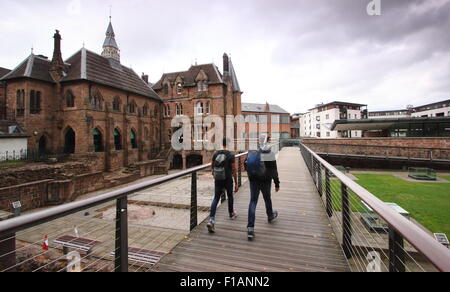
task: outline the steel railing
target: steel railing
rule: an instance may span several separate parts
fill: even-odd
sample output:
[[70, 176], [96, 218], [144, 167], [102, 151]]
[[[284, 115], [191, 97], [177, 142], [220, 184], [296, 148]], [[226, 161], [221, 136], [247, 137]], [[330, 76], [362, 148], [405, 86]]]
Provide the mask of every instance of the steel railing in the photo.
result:
[[327, 214], [330, 218], [335, 235], [339, 241], [353, 271], [385, 271], [394, 272], [417, 271], [435, 271], [450, 272], [450, 251], [434, 239], [431, 235], [387, 205], [343, 173], [335, 168], [306, 146], [301, 143], [300, 148], [303, 157], [325, 206]]
[[[203, 165], [151, 180], [137, 183], [98, 195], [94, 197], [74, 202], [14, 218], [4, 221], [0, 221], [0, 271], [7, 271], [16, 265], [14, 261], [9, 263], [5, 266], [5, 262], [8, 255], [16, 256], [14, 248], [16, 239], [15, 233], [34, 227], [41, 226], [45, 223], [98, 206], [111, 202], [116, 202], [115, 230], [114, 271], [119, 272], [127, 272], [129, 266], [128, 262], [129, 258], [128, 255], [129, 247], [128, 242], [129, 238], [128, 229], [128, 197], [141, 191], [149, 189], [171, 181], [191, 175], [191, 183], [190, 222], [190, 230], [192, 230], [198, 225], [197, 210], [198, 212], [197, 191], [198, 172], [211, 168], [211, 164]], [[236, 155], [238, 166], [238, 185], [241, 186], [242, 182], [242, 170], [241, 166], [244, 158], [248, 152]]]

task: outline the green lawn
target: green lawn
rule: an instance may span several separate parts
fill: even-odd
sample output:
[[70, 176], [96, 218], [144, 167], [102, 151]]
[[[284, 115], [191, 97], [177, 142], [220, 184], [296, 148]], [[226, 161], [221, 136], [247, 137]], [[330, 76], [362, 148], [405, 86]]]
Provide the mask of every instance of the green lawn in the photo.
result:
[[357, 182], [384, 202], [391, 202], [396, 203], [411, 213], [412, 217], [434, 233], [446, 233], [450, 238], [450, 184], [444, 183], [436, 183], [408, 182], [391, 175], [359, 174], [354, 175], [359, 179]]
[[15, 161], [1, 161], [0, 164], [0, 168], [9, 168], [18, 167], [22, 166], [26, 164], [25, 162]]

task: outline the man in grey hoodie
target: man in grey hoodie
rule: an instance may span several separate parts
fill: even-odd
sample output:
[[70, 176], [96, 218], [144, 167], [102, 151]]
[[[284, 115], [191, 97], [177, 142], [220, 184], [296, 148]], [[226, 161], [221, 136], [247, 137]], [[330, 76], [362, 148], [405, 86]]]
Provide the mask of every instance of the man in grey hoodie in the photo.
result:
[[[266, 211], [268, 218], [268, 222], [271, 223], [278, 218], [278, 212], [273, 210], [273, 208], [271, 196], [272, 180], [274, 181], [276, 193], [280, 191], [280, 182], [277, 167], [276, 157], [270, 146], [270, 136], [268, 137], [262, 136], [260, 140], [259, 150], [261, 154], [261, 160], [264, 164], [265, 168], [264, 175], [260, 176], [256, 176], [249, 173], [250, 188], [251, 194], [251, 199], [249, 207], [248, 222], [248, 239], [252, 241], [255, 237], [255, 225], [256, 209], [258, 202], [260, 193], [262, 192], [266, 207]], [[248, 171], [247, 165], [248, 159], [245, 164]]]

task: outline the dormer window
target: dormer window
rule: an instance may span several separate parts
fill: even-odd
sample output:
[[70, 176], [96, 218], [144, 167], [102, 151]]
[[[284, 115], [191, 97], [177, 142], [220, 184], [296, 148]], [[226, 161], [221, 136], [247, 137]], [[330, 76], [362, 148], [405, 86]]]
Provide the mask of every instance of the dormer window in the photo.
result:
[[208, 85], [207, 81], [199, 81], [198, 84], [198, 91], [200, 92], [204, 92], [208, 91]]
[[164, 95], [168, 95], [169, 93], [169, 86], [170, 85], [166, 84], [164, 86]]
[[180, 83], [178, 83], [177, 86], [177, 94], [180, 95], [182, 94], [183, 88], [182, 84]]

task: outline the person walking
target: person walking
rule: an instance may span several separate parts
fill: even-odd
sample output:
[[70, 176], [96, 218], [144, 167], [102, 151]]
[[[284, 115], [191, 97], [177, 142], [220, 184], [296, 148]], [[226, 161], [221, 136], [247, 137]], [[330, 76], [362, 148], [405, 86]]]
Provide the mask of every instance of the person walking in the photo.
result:
[[[234, 207], [233, 187], [234, 185], [234, 192], [238, 192], [237, 173], [235, 162], [235, 155], [226, 148], [230, 140], [225, 138], [223, 141], [223, 150], [218, 151], [213, 155], [212, 162], [213, 174], [215, 182], [215, 192], [213, 201], [211, 207], [209, 224], [207, 224], [207, 228], [210, 233], [215, 233], [216, 215], [217, 208], [224, 190], [226, 191], [228, 198], [228, 204], [229, 218], [234, 221], [237, 217]], [[232, 183], [234, 178], [234, 184]]]
[[247, 170], [250, 183], [251, 200], [250, 201], [248, 216], [248, 239], [252, 241], [255, 237], [255, 227], [256, 209], [258, 202], [260, 193], [262, 193], [265, 203], [269, 224], [273, 223], [278, 218], [279, 212], [273, 210], [271, 195], [272, 183], [272, 179], [275, 185], [275, 191], [279, 193], [280, 187], [280, 183], [277, 166], [276, 158], [270, 146], [270, 137], [261, 136], [259, 143], [259, 149], [256, 151], [250, 151], [247, 159], [245, 163], [246, 170]]

